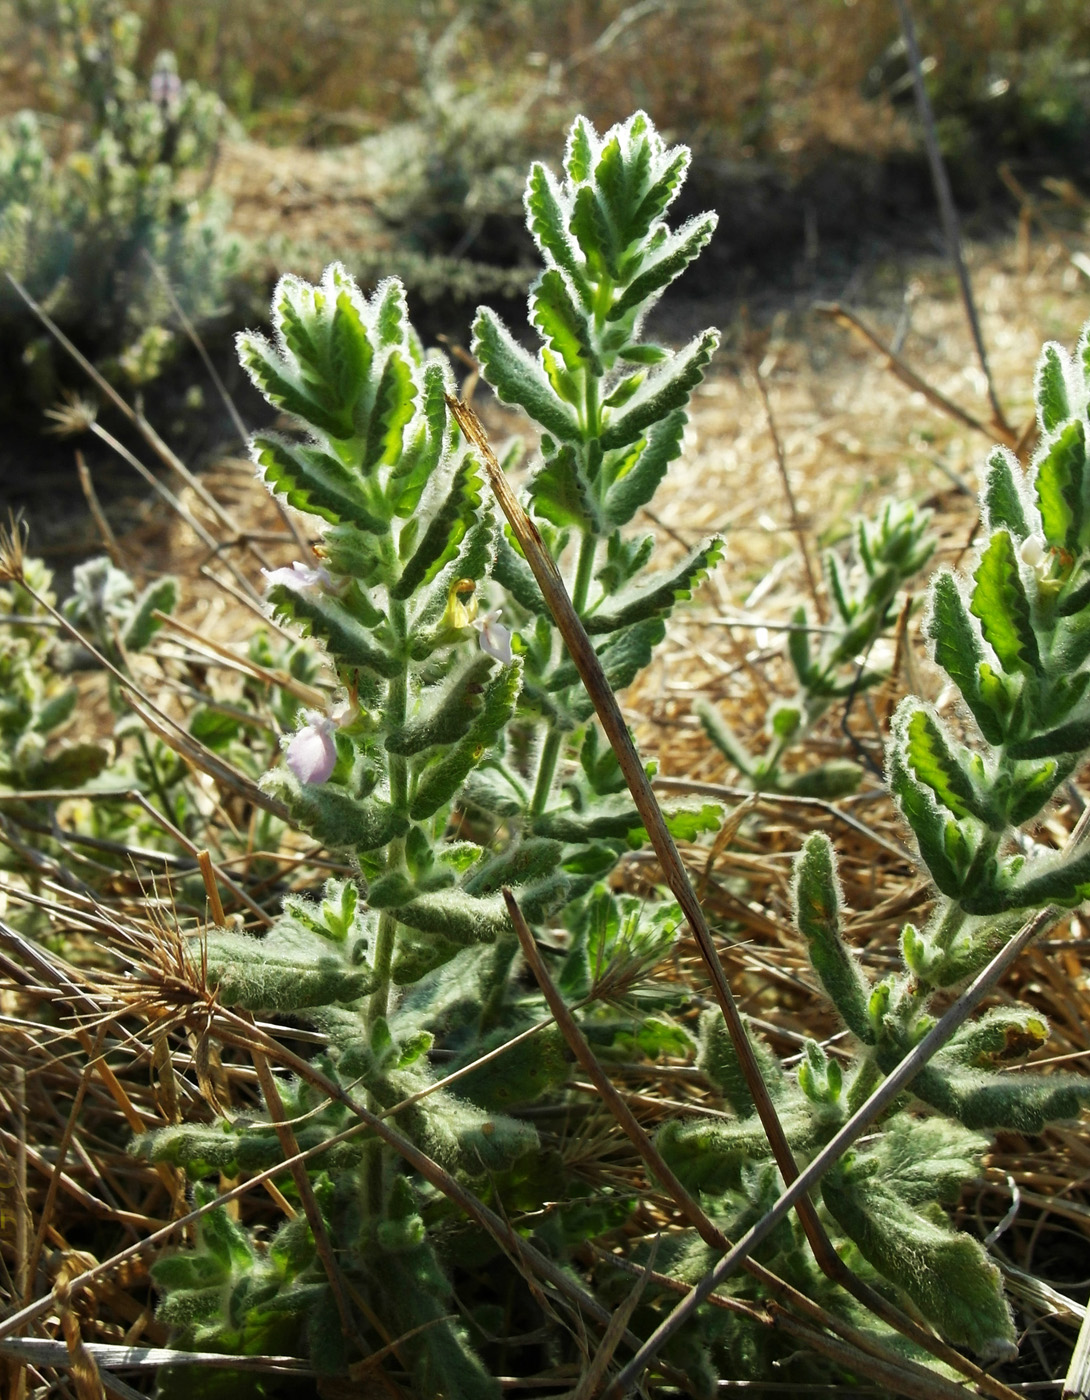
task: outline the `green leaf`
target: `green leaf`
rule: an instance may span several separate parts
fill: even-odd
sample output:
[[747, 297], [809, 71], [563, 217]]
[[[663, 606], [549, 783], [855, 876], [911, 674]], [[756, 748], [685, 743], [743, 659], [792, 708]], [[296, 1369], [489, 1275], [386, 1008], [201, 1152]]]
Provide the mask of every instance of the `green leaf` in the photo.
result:
[[[457, 1094], [488, 1110], [510, 1110], [519, 1105], [539, 1102], [549, 1090], [564, 1083], [570, 1070], [566, 1044], [557, 1026], [548, 1026], [534, 1036], [515, 1045], [511, 1049], [459, 1079], [457, 1083]], [[484, 1042], [475, 1042], [466, 1064], [510, 1039], [510, 1032], [505, 1029]]]
[[397, 909], [398, 922], [424, 933], [437, 935], [458, 947], [492, 942], [501, 934], [510, 932], [511, 926], [505, 903], [500, 895], [475, 896], [456, 888], [431, 892], [420, 896]]
[[369, 532], [382, 533], [386, 527], [358, 483], [358, 479], [333, 457], [317, 448], [293, 443], [275, 434], [255, 434], [251, 440], [251, 455], [266, 485], [296, 509], [317, 516], [335, 525], [344, 522], [352, 523]]
[[919, 783], [908, 767], [899, 744], [890, 746], [888, 762], [890, 788], [899, 803], [903, 816], [915, 835], [923, 860], [938, 889], [952, 899], [961, 896], [962, 875], [948, 853], [946, 823], [929, 790]]
[[416, 510], [425, 487], [442, 458], [449, 420], [446, 396], [449, 387], [448, 374], [441, 363], [433, 361], [424, 366], [423, 377], [422, 426], [412, 444], [407, 445], [400, 461], [393, 465], [390, 477], [397, 480], [398, 491], [394, 513], [398, 518], [409, 519]]
[[1001, 529], [993, 535], [973, 575], [976, 583], [969, 610], [981, 621], [984, 637], [993, 648], [1004, 670], [1009, 674], [1021, 671], [1027, 673], [1040, 672], [1041, 664], [1037, 641], [1010, 534]]
[[1085, 714], [1065, 724], [1037, 735], [1011, 743], [1008, 750], [1011, 757], [1018, 759], [1036, 759], [1071, 753], [1080, 753], [1090, 745], [1090, 716]]
[[409, 820], [379, 798], [358, 799], [335, 783], [301, 785], [290, 773], [278, 770], [264, 780], [267, 788], [287, 804], [293, 820], [323, 845], [331, 849], [351, 849], [362, 852], [379, 849], [408, 830]]
[[1071, 416], [1065, 377], [1066, 352], [1056, 343], [1048, 343], [1044, 346], [1036, 371], [1034, 393], [1038, 414], [1038, 420], [1043, 434], [1049, 435]]
[[225, 749], [237, 736], [240, 730], [240, 721], [236, 716], [224, 713], [207, 706], [201, 706], [193, 711], [188, 726], [190, 734], [207, 748], [215, 752]]
[[723, 808], [718, 804], [712, 803], [688, 806], [678, 803], [664, 813], [668, 830], [675, 840], [691, 842], [703, 833], [718, 832], [723, 818]]
[[606, 450], [620, 448], [638, 440], [648, 427], [666, 417], [674, 410], [684, 408], [693, 390], [701, 381], [719, 341], [718, 331], [709, 330], [696, 338], [662, 365], [652, 369], [644, 383], [622, 411], [610, 413], [601, 437], [602, 447]]
[[[608, 683], [613, 690], [619, 691], [630, 685], [640, 671], [650, 663], [655, 648], [666, 634], [662, 619], [652, 618], [640, 622], [608, 636], [597, 652]], [[556, 667], [548, 683], [548, 690], [554, 693], [576, 686], [579, 681], [579, 674], [574, 662], [567, 660]], [[578, 719], [587, 718], [593, 711], [593, 704], [587, 696], [572, 699], [572, 710]]]
[[123, 635], [123, 644], [129, 652], [138, 652], [143, 650], [164, 624], [152, 614], [158, 611], [169, 616], [177, 603], [177, 580], [171, 577], [165, 577], [149, 585], [135, 601], [132, 613], [126, 623]]
[[391, 656], [374, 641], [366, 628], [354, 618], [341, 601], [331, 596], [296, 590], [284, 584], [276, 584], [269, 591], [268, 597], [277, 615], [298, 624], [305, 635], [314, 635], [325, 643], [338, 666], [366, 670], [388, 679], [400, 674], [402, 664], [398, 658]]
[[[923, 706], [899, 710], [898, 716], [905, 756], [917, 779], [930, 789], [939, 803], [959, 819], [971, 814], [988, 823], [990, 815], [982, 803], [968, 774], [951, 749], [941, 724]], [[1000, 830], [1006, 823], [1000, 822]]]
[[575, 451], [566, 444], [558, 453], [546, 460], [531, 478], [528, 489], [535, 513], [560, 527], [574, 526], [581, 530], [597, 533], [600, 528], [595, 500], [585, 481]]
[[569, 225], [571, 233], [576, 240], [587, 266], [590, 278], [601, 283], [607, 279], [616, 280], [618, 272], [615, 260], [615, 245], [613, 233], [592, 185], [583, 185], [575, 193]]
[[972, 1129], [1005, 1130], [1036, 1136], [1050, 1124], [1075, 1119], [1083, 1105], [1090, 1101], [1090, 1080], [1072, 1075], [1035, 1073], [1031, 1071], [1000, 1073], [964, 1068], [954, 1063], [937, 1062], [928, 1066], [913, 1078], [911, 1089], [920, 1099]]
[[460, 544], [480, 505], [482, 485], [474, 459], [466, 455], [457, 466], [447, 496], [431, 517], [422, 539], [390, 592], [392, 598], [403, 600], [410, 598], [420, 587], [432, 581], [442, 568], [456, 556]]
[[661, 571], [640, 582], [623, 589], [608, 600], [608, 605], [586, 616], [583, 623], [590, 634], [613, 632], [647, 618], [669, 615], [679, 601], [690, 598], [695, 587], [722, 558], [724, 547], [723, 540], [716, 538], [692, 551], [688, 557], [672, 571]]
[[650, 138], [644, 142], [655, 158], [650, 180], [645, 187], [634, 212], [628, 218], [625, 230], [629, 243], [645, 238], [654, 223], [663, 215], [678, 193], [686, 177], [691, 158], [690, 150], [682, 145], [665, 152], [654, 149], [660, 145], [652, 130]]
[[454, 796], [470, 772], [482, 759], [512, 715], [521, 685], [521, 665], [516, 663], [500, 668], [487, 687], [480, 711], [465, 735], [438, 760], [425, 769], [420, 776], [410, 804], [410, 814], [413, 820], [420, 821], [432, 815]]
[[330, 368], [340, 402], [351, 406], [359, 401], [367, 384], [374, 357], [374, 351], [355, 299], [348, 288], [343, 288], [337, 295], [329, 332], [329, 358]]
[[[745, 1165], [768, 1156], [767, 1137], [756, 1115], [737, 1120], [702, 1118], [688, 1121], [670, 1120], [658, 1131], [655, 1142], [665, 1160], [688, 1188], [716, 1197], [727, 1191], [740, 1189]], [[819, 1119], [810, 1109], [796, 1102], [777, 1106], [782, 1126], [794, 1153], [804, 1152], [817, 1141], [820, 1128]]]
[[708, 702], [698, 701], [694, 707], [705, 732], [719, 750], [743, 775], [752, 779], [755, 772], [755, 761], [744, 745], [724, 719], [719, 711]]
[[480, 362], [484, 376], [502, 402], [522, 407], [544, 429], [562, 442], [580, 443], [581, 435], [577, 421], [570, 407], [557, 397], [539, 363], [522, 348], [495, 314], [487, 308], [482, 308], [475, 321], [472, 353]]
[[1016, 768], [1014, 781], [1015, 795], [1009, 805], [1008, 820], [1012, 825], [1020, 826], [1032, 820], [1048, 802], [1056, 790], [1070, 775], [1077, 763], [1072, 755], [1062, 761], [1050, 760], [1044, 762], [1020, 764]]
[[584, 305], [589, 304], [590, 290], [577, 246], [568, 231], [566, 218], [561, 202], [561, 196], [551, 172], [541, 163], [535, 162], [532, 166], [528, 180], [525, 201], [530, 231], [542, 253], [568, 274]]
[[465, 735], [480, 712], [484, 687], [495, 663], [488, 656], [479, 653], [442, 685], [423, 693], [419, 711], [410, 715], [405, 724], [391, 731], [385, 739], [385, 747], [388, 753], [411, 756], [434, 745], [454, 743]]
[[1022, 479], [1022, 469], [1011, 450], [997, 446], [988, 458], [987, 469], [982, 495], [982, 501], [989, 531], [1006, 528], [1018, 541], [1024, 540], [1033, 532], [1027, 521], [1020, 483]]
[[323, 401], [312, 392], [309, 385], [305, 388], [297, 382], [276, 349], [264, 337], [247, 334], [238, 337], [239, 360], [257, 388], [272, 405], [302, 420], [305, 424], [335, 440], [347, 440], [353, 437], [355, 428], [353, 416], [346, 408]]
[[643, 823], [630, 795], [627, 791], [598, 797], [592, 806], [584, 811], [575, 811], [569, 805], [547, 812], [532, 820], [535, 833], [568, 843], [583, 843], [590, 840], [613, 837], [623, 839], [632, 831], [641, 828]]
[[403, 449], [405, 428], [413, 418], [417, 389], [410, 367], [397, 351], [393, 349], [384, 363], [367, 425], [362, 467], [365, 473], [372, 472], [378, 465], [391, 465], [397, 462]]
[[895, 1182], [889, 1183], [880, 1175], [862, 1176], [840, 1162], [822, 1179], [821, 1192], [826, 1207], [873, 1267], [906, 1293], [916, 1307], [955, 1345], [966, 1345], [987, 1360], [1015, 1353], [1014, 1329], [997, 1267], [988, 1260], [979, 1242], [951, 1229], [939, 1209], [923, 1214], [904, 1199]]
[[529, 564], [510, 542], [505, 531], [498, 535], [492, 577], [520, 606], [533, 615], [548, 616], [548, 609]]
[[564, 161], [566, 173], [573, 184], [580, 184], [589, 179], [595, 158], [593, 129], [585, 117], [577, 115], [569, 134]]
[[468, 894], [479, 896], [499, 894], [504, 885], [515, 887], [538, 881], [556, 870], [562, 859], [562, 846], [560, 842], [543, 838], [529, 837], [510, 842], [507, 847], [491, 856], [483, 856], [466, 877], [463, 887]]
[[672, 282], [677, 279], [706, 246], [717, 226], [717, 215], [707, 214], [690, 220], [663, 240], [653, 256], [644, 261], [640, 271], [610, 308], [607, 319], [611, 322], [617, 321], [657, 296]]
[[1052, 903], [1067, 907], [1075, 907], [1090, 896], [1090, 849], [1072, 855], [1066, 855], [1058, 860], [1047, 858], [1040, 863], [1043, 869], [1036, 863], [1018, 868], [1021, 879], [1008, 878], [993, 887], [969, 890], [961, 902], [969, 913], [989, 914], [1024, 908], [1039, 907]]
[[280, 918], [261, 939], [242, 933], [210, 932], [207, 939], [209, 985], [218, 991], [219, 1000], [226, 1006], [239, 1006], [249, 1010], [273, 1010], [283, 1013], [334, 1003], [350, 1003], [372, 992], [379, 980], [363, 956], [367, 944], [361, 941], [339, 946], [289, 918]]
[[38, 710], [32, 727], [36, 733], [47, 734], [59, 727], [69, 719], [76, 707], [79, 697], [79, 689], [75, 686], [68, 686], [58, 692], [43, 703]]
[[796, 924], [806, 941], [811, 963], [827, 994], [851, 1031], [866, 1043], [874, 1043], [874, 1033], [868, 1013], [870, 988], [858, 963], [843, 941], [840, 924], [841, 899], [833, 849], [827, 837], [816, 832], [808, 839], [796, 864], [793, 891]]
[[1035, 483], [1044, 534], [1048, 543], [1055, 548], [1070, 550], [1075, 547], [1083, 522], [1082, 492], [1086, 460], [1084, 424], [1080, 418], [1068, 425], [1050, 445], [1044, 457], [1037, 463]]
[[540, 276], [530, 293], [530, 318], [552, 351], [559, 356], [568, 372], [575, 377], [590, 374], [598, 377], [604, 370], [594, 347], [591, 329], [585, 314], [575, 303], [562, 273], [551, 267]]
[[81, 787], [101, 773], [110, 761], [107, 750], [92, 742], [83, 742], [63, 746], [52, 755], [38, 758], [23, 771], [21, 785], [27, 789], [72, 789]]
[[407, 349], [409, 330], [405, 289], [400, 280], [394, 276], [380, 284], [375, 293], [376, 321], [380, 347], [398, 346]]
[[931, 608], [926, 629], [933, 643], [936, 663], [944, 668], [959, 688], [965, 701], [989, 743], [997, 745], [1004, 741], [1009, 707], [993, 704], [981, 684], [980, 666], [983, 659], [983, 652], [976, 628], [971, 620], [956, 581], [951, 573], [943, 571], [937, 575], [931, 584]]
[[[756, 1115], [756, 1107], [746, 1078], [722, 1013], [718, 1008], [709, 1008], [701, 1014], [699, 1025], [699, 1044], [696, 1065], [723, 1094], [733, 1111], [741, 1118]], [[786, 1077], [780, 1062], [760, 1036], [751, 1030], [747, 1018], [743, 1018], [747, 1038], [763, 1080], [773, 1100], [781, 1100], [787, 1087]]]
[[788, 775], [778, 774], [773, 785], [760, 778], [755, 783], [759, 790], [771, 790], [796, 796], [820, 798], [824, 800], [832, 800], [849, 795], [857, 791], [864, 775], [864, 769], [850, 759], [834, 759], [797, 773]]

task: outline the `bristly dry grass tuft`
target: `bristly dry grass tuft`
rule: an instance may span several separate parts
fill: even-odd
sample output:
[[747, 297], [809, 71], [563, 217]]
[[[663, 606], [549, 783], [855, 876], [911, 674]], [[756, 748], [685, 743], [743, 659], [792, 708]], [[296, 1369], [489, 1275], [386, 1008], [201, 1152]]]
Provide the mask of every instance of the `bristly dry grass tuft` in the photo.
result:
[[0, 526], [0, 582], [14, 582], [21, 583], [25, 577], [26, 551], [30, 530], [29, 522], [22, 517], [9, 512], [9, 522], [7, 526]]

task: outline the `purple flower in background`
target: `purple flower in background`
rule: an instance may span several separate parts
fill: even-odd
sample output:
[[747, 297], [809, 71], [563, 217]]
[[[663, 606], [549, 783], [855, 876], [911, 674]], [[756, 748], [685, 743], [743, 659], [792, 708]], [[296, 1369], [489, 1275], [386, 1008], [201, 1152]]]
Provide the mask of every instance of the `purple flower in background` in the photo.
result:
[[513, 659], [511, 640], [512, 631], [498, 622], [502, 609], [496, 609], [474, 620], [473, 625], [479, 630], [479, 643], [481, 650], [504, 665], [512, 665]]
[[293, 774], [301, 783], [322, 784], [328, 780], [336, 764], [337, 753], [334, 735], [335, 721], [313, 710], [306, 710], [303, 715], [307, 722], [291, 739], [286, 750], [286, 761]]
[[178, 74], [176, 61], [172, 53], [162, 53], [157, 57], [149, 82], [149, 97], [166, 114], [172, 114], [180, 104], [182, 93], [182, 84]]

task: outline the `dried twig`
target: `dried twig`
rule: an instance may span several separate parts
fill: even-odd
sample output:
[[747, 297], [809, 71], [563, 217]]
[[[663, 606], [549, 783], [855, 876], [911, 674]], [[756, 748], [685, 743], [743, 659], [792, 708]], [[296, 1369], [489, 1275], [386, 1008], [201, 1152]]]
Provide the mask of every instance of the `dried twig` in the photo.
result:
[[955, 267], [962, 299], [978, 360], [985, 378], [989, 402], [992, 407], [994, 428], [1008, 434], [1012, 431], [997, 397], [984, 344], [963, 249], [958, 216], [940, 147], [933, 113], [926, 89], [918, 40], [909, 0], [895, 0], [899, 15], [912, 74], [915, 97], [923, 129], [927, 153], [949, 253]]
[[992, 443], [997, 435], [1009, 446], [1015, 448], [1019, 435], [1003, 421], [987, 424], [949, 398], [923, 378], [853, 312], [839, 303], [817, 303], [814, 308], [818, 313], [827, 316], [856, 333], [886, 359], [888, 366], [895, 376], [910, 389], [920, 393], [937, 408], [965, 426], [984, 435]]

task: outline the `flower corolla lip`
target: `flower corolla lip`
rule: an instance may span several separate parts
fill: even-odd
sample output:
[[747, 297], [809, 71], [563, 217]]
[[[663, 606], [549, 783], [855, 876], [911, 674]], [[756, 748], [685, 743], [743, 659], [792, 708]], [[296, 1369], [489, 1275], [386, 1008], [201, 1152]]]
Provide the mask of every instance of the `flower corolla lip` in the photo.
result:
[[302, 784], [322, 784], [328, 780], [336, 764], [337, 754], [334, 736], [335, 720], [309, 709], [303, 717], [308, 721], [291, 739], [286, 748], [286, 761], [290, 770]]
[[295, 560], [290, 566], [282, 566], [272, 570], [262, 569], [267, 589], [279, 584], [302, 594], [313, 594], [318, 592], [337, 593], [342, 590], [347, 580], [335, 580], [323, 566], [312, 567]]
[[504, 665], [511, 665], [513, 661], [512, 644], [512, 631], [498, 622], [503, 610], [496, 609], [472, 621], [478, 630], [480, 647], [483, 652]]
[[1039, 534], [1031, 534], [1022, 543], [1018, 552], [1021, 560], [1035, 571], [1039, 578], [1044, 579], [1049, 571], [1051, 563], [1051, 556], [1044, 539]]

